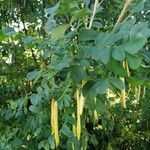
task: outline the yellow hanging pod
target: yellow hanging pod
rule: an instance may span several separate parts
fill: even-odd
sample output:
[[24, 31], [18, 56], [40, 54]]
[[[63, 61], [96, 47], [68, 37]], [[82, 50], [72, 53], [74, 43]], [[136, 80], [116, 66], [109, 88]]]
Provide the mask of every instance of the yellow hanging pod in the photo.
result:
[[52, 133], [54, 136], [56, 146], [57, 148], [59, 144], [59, 140], [58, 125], [58, 102], [56, 100], [52, 99], [51, 104], [51, 129]]
[[[120, 103], [123, 108], [126, 108], [126, 89], [125, 87], [122, 91], [121, 89], [120, 98]], [[125, 86], [125, 78], [123, 77], [120, 78], [124, 84], [124, 88]], [[125, 60], [123, 63], [123, 67], [125, 68]]]
[[[126, 90], [124, 88], [122, 91], [121, 89], [120, 99], [120, 103], [123, 108], [126, 108]], [[123, 82], [125, 85], [125, 79], [124, 78], [120, 78]]]
[[80, 94], [79, 89], [76, 90], [77, 104], [77, 129], [76, 127], [77, 135], [76, 133], [77, 136], [78, 141], [79, 140], [81, 136], [81, 124], [80, 111]]

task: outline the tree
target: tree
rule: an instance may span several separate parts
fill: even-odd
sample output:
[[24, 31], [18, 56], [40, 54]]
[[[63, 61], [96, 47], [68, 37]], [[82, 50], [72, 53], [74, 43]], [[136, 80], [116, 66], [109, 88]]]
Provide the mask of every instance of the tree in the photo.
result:
[[31, 0], [17, 1], [19, 0], [7, 1], [1, 0], [0, 23], [0, 66], [1, 70], [0, 75], [0, 110], [1, 114], [0, 137], [0, 149], [4, 150], [19, 149], [46, 149], [44, 150], [54, 149], [150, 149], [150, 144], [149, 115], [150, 110], [149, 105], [149, 100], [150, 96], [148, 91], [150, 86], [149, 73], [150, 56], [149, 47], [149, 19], [148, 2], [136, 0], [133, 1], [127, 0], [125, 2], [116, 0], [105, 1], [75, 0], [49, 1], [45, 0], [39, 1]]

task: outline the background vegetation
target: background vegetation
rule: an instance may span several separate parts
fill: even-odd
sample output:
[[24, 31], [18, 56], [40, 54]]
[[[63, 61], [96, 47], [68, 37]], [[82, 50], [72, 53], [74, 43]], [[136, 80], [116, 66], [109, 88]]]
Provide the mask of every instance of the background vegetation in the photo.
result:
[[103, 0], [99, 2], [96, 0], [34, 0], [0, 0], [0, 150], [6, 150], [67, 149], [82, 150], [86, 149], [99, 150], [150, 150], [150, 84], [150, 60], [149, 41], [150, 31], [149, 27], [150, 23], [150, 5], [148, 1], [142, 0], [127, 0], [123, 1], [119, 0]]

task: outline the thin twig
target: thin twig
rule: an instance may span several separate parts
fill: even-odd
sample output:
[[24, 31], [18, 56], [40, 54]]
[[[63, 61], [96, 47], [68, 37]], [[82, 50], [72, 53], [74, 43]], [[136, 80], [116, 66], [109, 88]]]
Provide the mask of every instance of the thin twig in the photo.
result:
[[125, 0], [125, 3], [123, 8], [121, 12], [115, 25], [114, 28], [121, 22], [130, 4], [132, 0]]
[[98, 7], [102, 4], [104, 0], [100, 0], [102, 1], [98, 4]]
[[93, 21], [96, 13], [96, 10], [98, 6], [99, 0], [95, 0], [94, 8], [93, 11], [92, 15], [90, 19], [89, 28], [88, 26], [89, 30], [92, 26]]

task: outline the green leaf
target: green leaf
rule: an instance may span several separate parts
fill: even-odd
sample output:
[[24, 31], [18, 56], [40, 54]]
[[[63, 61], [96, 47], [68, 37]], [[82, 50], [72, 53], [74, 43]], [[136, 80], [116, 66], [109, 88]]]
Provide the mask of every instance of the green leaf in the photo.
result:
[[41, 149], [43, 147], [44, 141], [41, 141], [38, 145], [38, 149]]
[[71, 69], [71, 77], [73, 81], [77, 84], [81, 82], [81, 80], [86, 79], [87, 79], [86, 69], [85, 71], [84, 68], [80, 66], [72, 66]]
[[5, 35], [4, 35], [3, 31], [0, 30], [0, 41], [4, 40], [5, 39]]
[[3, 32], [6, 36], [10, 36], [16, 33], [16, 30], [15, 32], [14, 28], [7, 26], [9, 27], [5, 27], [3, 31]]
[[135, 19], [131, 19], [126, 21], [122, 23], [121, 23], [119, 32], [117, 33], [118, 39], [121, 38], [119, 39], [129, 36], [130, 33], [132, 28], [134, 25], [136, 21]]
[[50, 17], [49, 17], [45, 25], [45, 28], [48, 33], [50, 33], [55, 26], [56, 28], [56, 24], [57, 25], [55, 20], [54, 20], [52, 16]]
[[33, 105], [32, 104], [29, 108], [30, 111], [34, 113], [37, 113], [39, 111], [37, 107]]
[[25, 102], [25, 99], [23, 98], [19, 98], [17, 101], [17, 106], [21, 109], [23, 106]]
[[49, 150], [50, 148], [50, 146], [48, 140], [46, 140], [43, 145], [43, 147], [45, 150]]
[[48, 18], [48, 19], [45, 25], [45, 28], [47, 32], [51, 32], [52, 30], [56, 25], [56, 21], [54, 20], [54, 16], [55, 16], [58, 9], [60, 5], [60, 3], [59, 1], [56, 5], [47, 9], [45, 9], [45, 13], [48, 15], [50, 15]]
[[69, 95], [66, 94], [60, 99], [59, 104], [59, 109], [61, 110], [66, 107], [69, 107], [70, 103], [70, 99], [71, 99]]
[[56, 41], [61, 39], [64, 38], [64, 34], [68, 28], [70, 26], [67, 24], [61, 24], [63, 25], [59, 25], [53, 29], [52, 29], [51, 33], [51, 37], [53, 41]]
[[45, 13], [50, 15], [54, 17], [54, 16], [60, 5], [60, 2], [58, 2], [55, 6], [45, 9]]
[[98, 47], [92, 46], [94, 47], [91, 47], [87, 49], [84, 50], [84, 56], [87, 58], [91, 57], [93, 59], [99, 60], [105, 64], [107, 64], [109, 62], [111, 49], [109, 48], [111, 47]]
[[123, 67], [122, 63], [113, 59], [111, 59], [108, 64], [109, 69], [110, 69], [117, 75], [123, 77], [127, 76], [127, 74], [124, 68]]
[[80, 65], [84, 68], [89, 68], [91, 66], [91, 62], [87, 59], [83, 59], [80, 61]]
[[122, 45], [127, 53], [131, 54], [132, 55], [136, 54], [145, 44], [146, 40], [141, 34], [137, 34], [137, 35], [130, 38], [129, 42], [126, 43]]
[[141, 22], [137, 24], [132, 28], [131, 32], [131, 36], [135, 36], [136, 34], [140, 34], [144, 36], [146, 38], [148, 38], [150, 35], [150, 30], [148, 26], [148, 23], [144, 22]]
[[45, 150], [49, 150], [50, 149], [48, 140], [45, 140], [41, 141], [38, 145], [38, 149], [44, 148]]
[[70, 138], [71, 137], [73, 137], [73, 133], [72, 132], [66, 124], [63, 124], [61, 131], [63, 134]]
[[96, 105], [94, 106], [96, 106], [96, 110], [100, 115], [104, 115], [105, 114], [107, 109], [106, 110], [105, 101], [101, 99], [97, 99], [96, 101]]
[[13, 141], [12, 142], [15, 146], [16, 147], [21, 147], [22, 143], [23, 144], [22, 140], [17, 137], [14, 137]]
[[60, 13], [65, 14], [71, 14], [71, 13], [79, 8], [77, 1], [67, 0], [61, 0], [61, 8]]
[[99, 47], [112, 46], [114, 44], [116, 44], [114, 43], [120, 39], [120, 37], [118, 37], [118, 35], [114, 33], [103, 33], [103, 32], [99, 34], [98, 35], [95, 40], [95, 45]]
[[59, 71], [60, 71], [64, 68], [69, 67], [72, 60], [70, 59], [72, 58], [66, 57], [65, 57], [62, 59], [61, 60], [56, 58], [55, 56], [54, 58], [51, 65], [53, 66], [51, 66], [54, 70]]
[[108, 81], [109, 80], [101, 80], [97, 82], [96, 82], [93, 87], [95, 90], [96, 88], [97, 93], [102, 94], [106, 93], [106, 92], [110, 85]]
[[73, 18], [72, 16], [72, 20], [74, 20], [74, 21], [78, 19], [85, 18], [87, 18], [85, 17], [91, 13], [91, 10], [87, 8], [83, 7], [85, 8], [79, 9], [78, 9], [72, 12]]
[[132, 69], [136, 69], [140, 66], [141, 62], [141, 58], [139, 57], [128, 55], [126, 57], [130, 68]]
[[31, 44], [35, 39], [34, 37], [29, 36], [25, 36], [23, 37], [22, 38], [22, 42], [27, 45], [27, 44]]
[[90, 1], [91, 0], [83, 0], [84, 3], [87, 7], [89, 5]]
[[123, 47], [120, 46], [118, 47], [113, 50], [112, 57], [117, 60], [119, 61], [123, 61], [125, 58], [125, 53]]
[[99, 55], [97, 56], [100, 60], [101, 61], [105, 64], [107, 64], [109, 62], [111, 49], [109, 48], [111, 47], [101, 47], [99, 50]]
[[79, 37], [78, 35], [79, 41], [88, 41], [95, 40], [95, 39], [97, 36], [98, 35], [97, 32], [91, 29], [82, 29], [79, 33]]
[[55, 149], [55, 143], [54, 138], [51, 134], [48, 139], [51, 149]]
[[74, 125], [76, 122], [74, 117], [70, 116], [69, 115], [69, 114], [64, 113], [62, 117], [62, 119], [64, 123], [68, 123], [72, 125]]
[[132, 87], [137, 87], [138, 85], [142, 85], [144, 82], [145, 81], [141, 79], [136, 77], [137, 78], [129, 77], [125, 80], [129, 81], [127, 82], [130, 83]]
[[40, 71], [33, 70], [35, 71], [30, 72], [27, 74], [27, 78], [28, 80], [32, 80], [35, 79], [39, 72]]
[[83, 88], [83, 92], [82, 90], [84, 96], [91, 99], [94, 99], [95, 96], [96, 98], [97, 94], [102, 94], [106, 93], [106, 92], [110, 85], [108, 81], [109, 80], [100, 80], [95, 82], [94, 81], [90, 81], [85, 84]]
[[32, 104], [33, 105], [37, 105], [41, 99], [41, 96], [37, 94], [33, 94], [30, 96], [30, 100]]
[[93, 85], [96, 83], [93, 81], [88, 81], [83, 87], [82, 92], [84, 97], [87, 97], [89, 99], [94, 99], [96, 97], [97, 93], [97, 92], [93, 87]]
[[103, 27], [102, 23], [98, 22], [99, 21], [94, 21], [92, 25], [92, 26], [97, 28], [98, 29], [102, 28]]
[[125, 87], [124, 83], [118, 78], [112, 77], [110, 77], [109, 80], [112, 85], [121, 90], [123, 90]]
[[98, 47], [93, 46], [91, 47], [90, 47], [86, 49], [83, 50], [84, 57], [89, 58], [96, 59], [96, 60], [100, 58], [98, 58], [100, 50]]
[[144, 5], [145, 1], [143, 0], [142, 1], [134, 3], [134, 4], [129, 11], [132, 13], [137, 13], [143, 10], [144, 10]]

